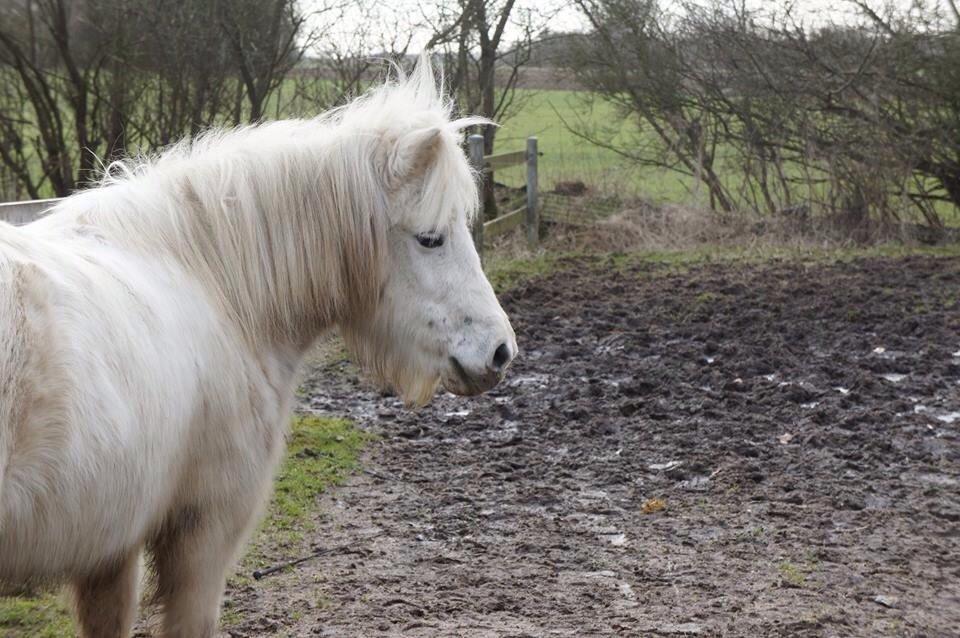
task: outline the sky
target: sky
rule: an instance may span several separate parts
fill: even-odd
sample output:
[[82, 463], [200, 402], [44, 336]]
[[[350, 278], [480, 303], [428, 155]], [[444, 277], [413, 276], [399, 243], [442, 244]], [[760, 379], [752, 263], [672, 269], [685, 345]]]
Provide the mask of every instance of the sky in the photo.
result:
[[[396, 42], [403, 42], [410, 37], [410, 53], [419, 52], [431, 37], [433, 30], [428, 23], [437, 21], [437, 7], [444, 4], [443, 0], [395, 0], [389, 3], [382, 0], [355, 0], [345, 9], [324, 12], [322, 7], [331, 5], [341, 0], [302, 0], [304, 8], [311, 14], [309, 24], [326, 32], [325, 42], [334, 42], [343, 50], [361, 48], [366, 52], [379, 50], [392, 39]], [[806, 25], [815, 26], [828, 23], [848, 23], [855, 20], [856, 10], [849, 0], [794, 0], [794, 15]], [[531, 10], [549, 13], [548, 27], [553, 31], [573, 31], [584, 30], [586, 26], [583, 18], [570, 0], [518, 0], [514, 13], [518, 15]], [[867, 0], [871, 7], [879, 10], [888, 5], [900, 10], [907, 10], [917, 0]], [[736, 0], [745, 2], [747, 7], [761, 11], [781, 6], [784, 0]], [[507, 32], [508, 41], [520, 33], [519, 27], [514, 25]], [[678, 6], [674, 0], [661, 0], [663, 7]], [[367, 3], [368, 9], [360, 8], [363, 3]], [[447, 4], [455, 4], [454, 0], [447, 0]], [[925, 0], [931, 4], [939, 0]]]

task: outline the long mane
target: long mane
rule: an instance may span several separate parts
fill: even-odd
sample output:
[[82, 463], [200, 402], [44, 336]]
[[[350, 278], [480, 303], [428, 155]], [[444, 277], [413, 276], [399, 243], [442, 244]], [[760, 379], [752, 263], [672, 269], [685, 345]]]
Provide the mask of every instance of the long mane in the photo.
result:
[[[440, 228], [458, 215], [473, 215], [478, 205], [473, 176], [459, 147], [459, 130], [483, 121], [477, 118], [455, 119], [453, 103], [445, 98], [426, 54], [409, 77], [400, 73], [349, 104], [311, 119], [285, 120], [226, 130], [216, 129], [177, 144], [156, 155], [112, 163], [98, 186], [65, 199], [39, 227], [54, 227], [69, 221], [91, 225], [112, 241], [158, 257], [173, 256], [238, 323], [245, 336], [255, 340], [295, 335], [309, 336], [339, 320], [368, 310], [376, 301], [384, 276], [386, 230], [396, 223], [414, 228]], [[435, 126], [443, 131], [435, 162], [423, 174], [417, 205], [392, 210], [383, 173], [384, 146], [408, 132]]]

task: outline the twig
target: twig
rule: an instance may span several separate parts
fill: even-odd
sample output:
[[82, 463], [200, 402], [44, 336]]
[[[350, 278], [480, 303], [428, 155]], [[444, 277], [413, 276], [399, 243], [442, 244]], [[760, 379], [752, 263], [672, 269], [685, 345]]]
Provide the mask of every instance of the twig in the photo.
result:
[[[343, 552], [346, 553], [357, 553], [352, 545], [343, 545], [338, 547], [322, 549], [305, 556], [280, 563], [262, 570], [255, 570], [252, 574], [253, 578], [258, 581], [265, 577], [281, 571], [289, 567], [295, 566], [310, 560], [327, 554]], [[372, 539], [382, 535], [380, 533], [365, 537], [367, 539]]]
[[370, 476], [386, 481], [395, 481], [399, 479], [379, 473], [372, 470], [367, 469], [363, 469], [362, 472]]

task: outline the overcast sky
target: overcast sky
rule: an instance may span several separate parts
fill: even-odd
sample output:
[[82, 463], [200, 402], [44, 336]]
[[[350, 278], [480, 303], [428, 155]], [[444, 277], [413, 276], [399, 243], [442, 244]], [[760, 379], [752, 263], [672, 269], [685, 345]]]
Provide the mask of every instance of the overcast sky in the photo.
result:
[[[370, 3], [373, 9], [363, 11], [358, 3], [350, 6], [345, 13], [319, 12], [311, 18], [311, 25], [327, 29], [328, 36], [324, 41], [337, 41], [343, 49], [355, 48], [360, 41], [364, 41], [363, 49], [367, 52], [381, 48], [382, 34], [401, 39], [412, 33], [410, 52], [419, 52], [434, 32], [427, 23], [436, 20], [436, 7], [442, 4], [441, 0], [395, 0], [389, 3], [381, 0], [362, 0]], [[793, 15], [807, 25], [814, 26], [827, 23], [850, 22], [856, 20], [857, 10], [849, 0], [794, 0]], [[584, 30], [585, 21], [569, 0], [518, 0], [514, 13], [518, 15], [531, 9], [550, 12], [548, 26], [553, 31], [569, 31]], [[879, 12], [888, 5], [900, 10], [908, 10], [915, 0], [866, 0]], [[748, 7], [763, 11], [782, 7], [785, 0], [745, 0]], [[330, 4], [332, 0], [303, 0], [305, 8], [311, 12]], [[671, 7], [671, 0], [661, 0], [662, 6]], [[520, 34], [519, 28], [514, 28], [512, 33]], [[931, 5], [939, 0], [925, 0]]]

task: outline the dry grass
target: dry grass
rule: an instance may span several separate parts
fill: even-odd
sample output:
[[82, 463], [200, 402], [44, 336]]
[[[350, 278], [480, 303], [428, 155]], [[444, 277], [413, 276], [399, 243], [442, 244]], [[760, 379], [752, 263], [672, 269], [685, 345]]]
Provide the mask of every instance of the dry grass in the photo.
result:
[[[583, 197], [547, 198], [542, 215], [545, 221], [541, 251], [549, 253], [621, 253], [679, 251], [743, 251], [755, 253], [839, 250], [895, 243], [909, 247], [930, 243], [934, 237], [919, 235], [915, 224], [883, 225], [867, 220], [853, 220], [836, 217], [811, 219], [801, 210], [775, 217], [747, 213], [723, 214], [701, 207], [672, 204], [655, 205], [639, 199], [618, 202], [608, 197], [598, 198], [588, 195]], [[488, 262], [496, 267], [500, 263], [530, 256], [521, 231], [496, 240], [487, 251]]]

